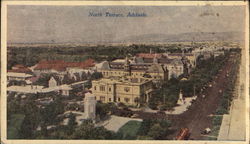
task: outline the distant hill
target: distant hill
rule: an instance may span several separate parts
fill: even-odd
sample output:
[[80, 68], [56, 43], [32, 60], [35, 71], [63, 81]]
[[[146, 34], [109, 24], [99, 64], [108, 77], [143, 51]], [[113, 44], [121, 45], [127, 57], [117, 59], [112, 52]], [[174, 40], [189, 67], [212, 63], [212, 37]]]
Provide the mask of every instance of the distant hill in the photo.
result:
[[244, 40], [244, 33], [242, 32], [189, 32], [191, 33], [172, 34], [171, 35], [165, 34], [151, 34], [135, 36], [132, 36], [124, 38], [118, 42], [133, 42], [137, 43], [144, 42], [158, 42], [162, 43], [167, 42], [180, 42], [203, 41], [228, 41], [239, 42]]
[[212, 41], [224, 41], [239, 42], [243, 42], [244, 40], [244, 33], [242, 32], [189, 32], [191, 33], [171, 34], [150, 34], [131, 36], [118, 39], [110, 37], [103, 37], [103, 39], [95, 39], [95, 41], [88, 39], [81, 40], [77, 42], [62, 42], [58, 43], [54, 42], [36, 43], [37, 42], [31, 43], [8, 43], [8, 45], [45, 45], [43, 46], [52, 45], [76, 45], [74, 46], [81, 45], [86, 45], [107, 44], [130, 44], [135, 43], [133, 44], [143, 43], [147, 44], [152, 43], [158, 43], [179, 42], [190, 42], [195, 41], [193, 42]]

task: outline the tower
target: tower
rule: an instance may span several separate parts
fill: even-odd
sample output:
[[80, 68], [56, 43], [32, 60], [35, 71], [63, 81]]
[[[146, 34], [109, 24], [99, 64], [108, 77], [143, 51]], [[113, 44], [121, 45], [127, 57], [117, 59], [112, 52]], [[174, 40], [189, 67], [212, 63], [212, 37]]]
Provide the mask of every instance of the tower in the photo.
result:
[[84, 103], [84, 111], [85, 117], [86, 119], [90, 119], [95, 120], [96, 114], [96, 102], [95, 97], [91, 92], [90, 94], [89, 92], [85, 94]]
[[124, 71], [126, 72], [126, 75], [130, 75], [130, 71], [131, 73], [130, 68], [130, 62], [127, 56], [126, 55], [124, 67]]

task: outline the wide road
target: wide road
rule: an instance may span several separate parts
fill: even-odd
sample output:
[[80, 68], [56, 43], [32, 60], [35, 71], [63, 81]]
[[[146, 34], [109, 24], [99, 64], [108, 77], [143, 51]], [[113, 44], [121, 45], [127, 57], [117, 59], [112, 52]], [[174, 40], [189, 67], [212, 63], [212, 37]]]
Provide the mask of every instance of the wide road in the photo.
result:
[[[174, 138], [178, 133], [181, 128], [185, 128], [186, 127], [190, 129], [191, 134], [190, 138], [194, 139], [195, 140], [202, 140], [203, 136], [201, 135], [201, 131], [208, 127], [211, 128], [212, 126], [212, 117], [207, 116], [214, 113], [218, 107], [224, 90], [225, 90], [226, 86], [230, 79], [231, 78], [226, 76], [229, 71], [235, 66], [234, 63], [235, 55], [234, 55], [229, 58], [229, 59], [221, 69], [215, 78], [213, 79], [212, 84], [213, 86], [206, 89], [203, 94], [206, 94], [205, 98], [198, 96], [197, 100], [193, 103], [187, 111], [180, 115], [173, 116], [169, 116], [172, 122], [173, 129], [177, 130], [174, 133], [168, 137], [168, 139]], [[222, 90], [222, 93], [219, 92], [219, 90]]]

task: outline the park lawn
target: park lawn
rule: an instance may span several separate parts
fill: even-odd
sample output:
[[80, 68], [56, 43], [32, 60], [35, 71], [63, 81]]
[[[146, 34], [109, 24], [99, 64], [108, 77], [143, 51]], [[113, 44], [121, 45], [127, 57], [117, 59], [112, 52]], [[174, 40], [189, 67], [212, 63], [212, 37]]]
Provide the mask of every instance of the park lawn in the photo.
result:
[[122, 134], [122, 139], [136, 139], [138, 131], [141, 126], [141, 122], [139, 121], [138, 121], [133, 120], [129, 121], [118, 130], [119, 131], [117, 132]]
[[25, 115], [21, 114], [15, 114], [11, 116], [7, 129], [7, 138], [10, 139], [14, 139], [19, 138], [19, 132], [21, 128], [21, 126], [25, 117]]

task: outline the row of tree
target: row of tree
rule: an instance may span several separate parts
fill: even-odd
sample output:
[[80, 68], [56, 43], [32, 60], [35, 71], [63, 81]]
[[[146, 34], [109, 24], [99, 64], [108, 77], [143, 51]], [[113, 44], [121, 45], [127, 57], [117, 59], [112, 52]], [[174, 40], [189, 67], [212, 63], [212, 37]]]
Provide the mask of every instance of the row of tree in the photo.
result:
[[181, 90], [184, 96], [185, 97], [189, 97], [202, 92], [202, 90], [208, 87], [208, 83], [212, 81], [212, 79], [216, 76], [220, 69], [225, 63], [228, 60], [229, 54], [228, 52], [226, 55], [222, 55], [215, 57], [211, 57], [208, 59], [199, 60], [196, 67], [195, 67], [187, 78], [187, 80], [182, 80], [183, 76], [181, 76], [178, 78], [172, 78], [168, 81], [164, 82], [163, 83], [161, 88], [156, 90], [150, 98], [148, 106], [153, 109], [167, 110], [171, 110], [176, 105], [180, 91]]

